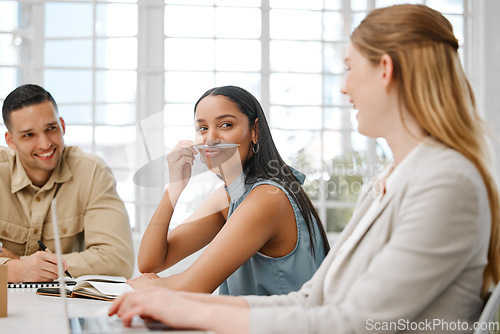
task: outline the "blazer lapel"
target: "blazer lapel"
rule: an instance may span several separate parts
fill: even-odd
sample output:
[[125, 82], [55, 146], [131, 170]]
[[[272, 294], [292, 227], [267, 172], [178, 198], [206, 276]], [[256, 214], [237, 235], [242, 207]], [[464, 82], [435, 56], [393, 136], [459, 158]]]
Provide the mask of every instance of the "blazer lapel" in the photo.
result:
[[[388, 204], [394, 196], [394, 191], [389, 194], [384, 195], [377, 206], [375, 213], [368, 224], [366, 224], [362, 227], [362, 230], [358, 231], [352, 236], [352, 233], [358, 226], [361, 219], [375, 200], [378, 200], [376, 195], [374, 193], [371, 197], [371, 200], [367, 200], [366, 206], [363, 211], [358, 215], [356, 215], [356, 223], [352, 225], [349, 231], [349, 235], [346, 235], [342, 241], [343, 243], [347, 237], [351, 236], [356, 239], [351, 242], [351, 247], [345, 251], [348, 253], [352, 252], [357, 246], [361, 240], [365, 235], [387, 206]], [[346, 256], [344, 259], [348, 257]]]

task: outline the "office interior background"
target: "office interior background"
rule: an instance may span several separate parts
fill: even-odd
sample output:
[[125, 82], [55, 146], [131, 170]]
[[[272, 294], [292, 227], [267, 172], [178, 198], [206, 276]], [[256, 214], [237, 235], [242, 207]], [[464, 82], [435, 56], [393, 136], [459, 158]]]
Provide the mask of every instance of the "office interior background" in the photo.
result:
[[[180, 139], [194, 139], [193, 106], [201, 94], [211, 87], [230, 84], [238, 85], [252, 92], [262, 103], [277, 147], [286, 162], [307, 175], [305, 187], [329, 232], [334, 234], [342, 230], [350, 217], [362, 184], [392, 158], [384, 139], [369, 139], [357, 133], [356, 112], [340, 92], [344, 71], [343, 58], [349, 35], [370, 9], [400, 3], [422, 3], [440, 11], [450, 20], [460, 43], [460, 55], [476, 94], [479, 110], [495, 133], [500, 126], [500, 31], [500, 1], [490, 0], [235, 0], [68, 0], [61, 1], [35, 0], [1, 1], [0, 5], [0, 102], [19, 84], [34, 83], [44, 86], [58, 102], [60, 115], [66, 120], [65, 142], [101, 156], [113, 170], [120, 195], [126, 205], [133, 230], [141, 236], [162, 195], [167, 182], [166, 155]], [[214, 175], [199, 167], [182, 197], [173, 219], [172, 227], [182, 221], [221, 183]], [[493, 142], [494, 152], [500, 157], [500, 142]], [[0, 131], [5, 132], [4, 124], [0, 124]]]

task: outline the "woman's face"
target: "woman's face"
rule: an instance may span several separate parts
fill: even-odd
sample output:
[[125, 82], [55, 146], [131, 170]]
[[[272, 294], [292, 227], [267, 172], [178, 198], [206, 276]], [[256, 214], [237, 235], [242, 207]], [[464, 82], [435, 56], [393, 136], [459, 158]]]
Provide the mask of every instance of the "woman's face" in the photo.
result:
[[362, 134], [373, 138], [384, 137], [386, 126], [391, 123], [391, 110], [387, 93], [386, 85], [383, 79], [383, 65], [374, 65], [355, 48], [350, 42], [346, 51], [345, 63], [346, 67], [346, 74], [343, 85], [341, 89], [342, 93], [349, 95], [353, 108], [358, 110], [356, 117], [359, 124], [358, 131]]
[[[215, 95], [209, 95], [201, 100], [198, 104], [195, 112], [196, 144], [206, 144], [214, 147], [212, 148], [200, 150], [202, 160], [215, 174], [220, 174], [222, 165], [224, 164], [224, 173], [229, 173], [238, 167], [240, 172], [245, 162], [253, 155], [252, 148], [252, 143], [257, 140], [256, 130], [250, 128], [248, 117], [240, 111], [235, 103], [225, 96]], [[231, 143], [240, 145], [236, 148], [217, 148], [217, 144]], [[236, 164], [240, 166], [233, 166]]]

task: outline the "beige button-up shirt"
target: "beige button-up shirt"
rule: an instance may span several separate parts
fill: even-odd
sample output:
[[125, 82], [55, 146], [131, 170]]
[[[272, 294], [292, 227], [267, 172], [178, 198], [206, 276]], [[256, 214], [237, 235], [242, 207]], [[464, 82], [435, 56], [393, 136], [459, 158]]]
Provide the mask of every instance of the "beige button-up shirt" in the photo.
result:
[[[65, 147], [61, 161], [44, 186], [40, 188], [32, 184], [14, 151], [0, 146], [0, 240], [5, 248], [19, 256], [28, 256], [39, 250], [38, 240], [42, 241], [48, 248], [54, 251], [54, 234], [50, 209], [53, 197], [57, 198], [57, 214], [63, 257], [69, 268], [70, 273], [75, 277], [88, 274], [113, 275], [129, 277], [133, 274], [134, 256], [130, 226], [127, 212], [116, 191], [116, 183], [112, 173], [103, 160], [76, 147]], [[0, 257], [0, 265], [9, 259]]]

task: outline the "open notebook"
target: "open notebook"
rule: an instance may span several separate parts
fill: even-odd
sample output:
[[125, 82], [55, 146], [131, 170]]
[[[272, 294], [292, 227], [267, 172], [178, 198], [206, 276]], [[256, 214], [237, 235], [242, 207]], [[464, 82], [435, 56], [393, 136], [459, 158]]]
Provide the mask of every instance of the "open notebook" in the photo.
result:
[[[124, 327], [122, 320], [115, 316], [111, 317], [106, 316], [86, 317], [70, 317], [67, 296], [68, 293], [63, 284], [64, 279], [61, 249], [58, 228], [56, 210], [56, 200], [53, 200], [51, 209], [54, 231], [54, 237], [57, 259], [59, 279], [61, 283], [59, 287], [60, 294], [66, 320], [68, 325], [67, 329], [67, 333], [97, 334], [98, 333], [150, 333], [152, 330], [157, 331], [172, 331], [172, 329], [161, 323], [154, 321], [144, 321], [138, 318], [134, 319], [131, 327]], [[116, 283], [102, 282], [86, 279], [82, 276], [76, 279], [78, 281], [74, 287], [72, 294], [80, 284], [81, 289], [90, 287], [85, 284], [89, 283], [91, 288], [97, 288], [100, 294], [112, 294], [114, 293], [121, 294], [125, 291], [120, 290], [125, 285], [124, 278], [114, 278], [123, 281]], [[106, 283], [116, 286], [110, 290], [103, 287]], [[107, 276], [93, 276], [102, 278]]]
[[[70, 281], [72, 284], [66, 287], [66, 296], [71, 297], [82, 297], [110, 301], [120, 296], [126, 292], [133, 291], [132, 287], [125, 283], [127, 278], [115, 276], [93, 275], [84, 275]], [[57, 287], [39, 287], [35, 293], [43, 295], [60, 296], [60, 289]]]

